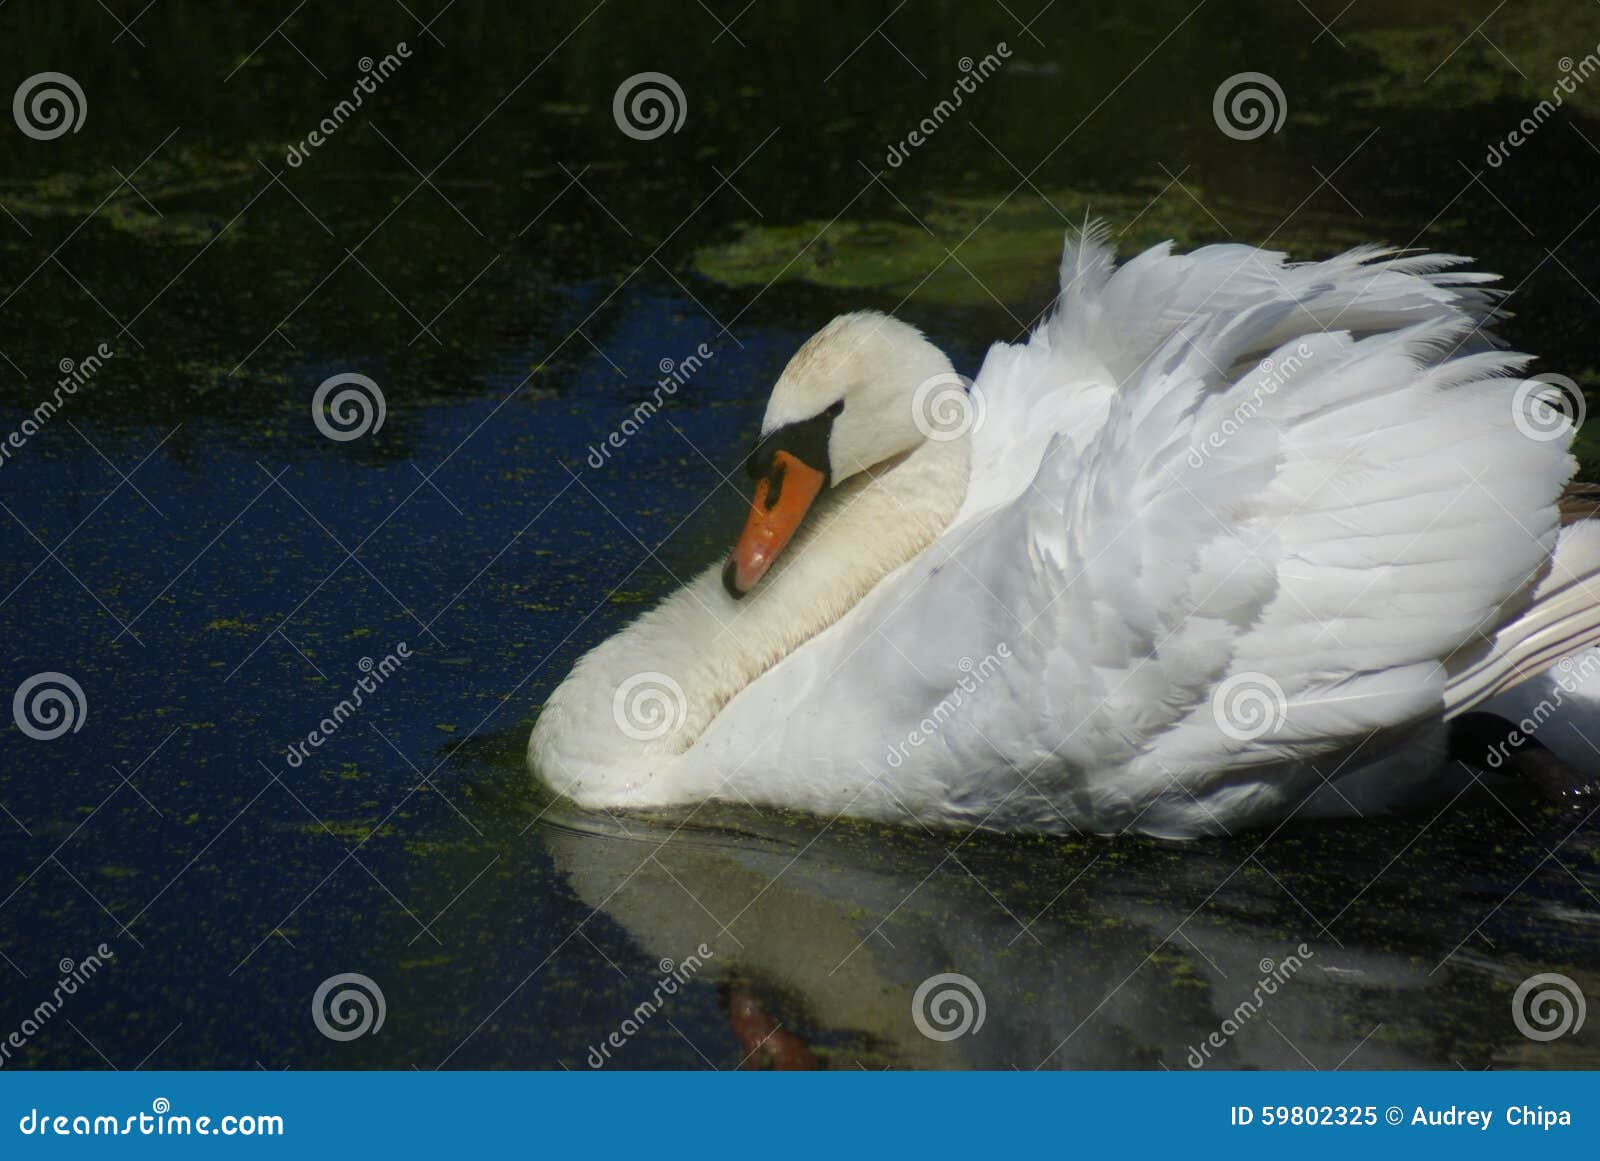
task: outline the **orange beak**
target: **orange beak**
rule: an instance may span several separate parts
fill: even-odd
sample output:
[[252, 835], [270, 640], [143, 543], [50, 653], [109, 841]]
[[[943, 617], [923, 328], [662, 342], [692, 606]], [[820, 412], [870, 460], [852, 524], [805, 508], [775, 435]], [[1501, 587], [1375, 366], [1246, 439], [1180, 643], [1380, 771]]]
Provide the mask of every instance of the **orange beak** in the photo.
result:
[[741, 599], [759, 582], [791, 539], [826, 482], [826, 474], [809, 466], [789, 452], [777, 451], [768, 475], [757, 482], [750, 510], [742, 532], [728, 560], [723, 573], [724, 586], [735, 599]]

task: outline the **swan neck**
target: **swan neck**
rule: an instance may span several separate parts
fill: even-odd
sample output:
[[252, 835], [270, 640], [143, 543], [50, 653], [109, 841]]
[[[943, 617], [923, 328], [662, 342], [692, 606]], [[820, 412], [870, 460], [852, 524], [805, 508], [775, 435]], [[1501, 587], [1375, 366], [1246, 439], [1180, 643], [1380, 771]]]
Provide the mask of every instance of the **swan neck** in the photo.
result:
[[545, 704], [530, 742], [530, 759], [552, 786], [580, 801], [613, 801], [638, 794], [696, 742], [730, 701], [772, 667], [846, 615], [883, 578], [918, 555], [940, 535], [960, 509], [967, 490], [970, 450], [966, 437], [945, 442], [928, 441], [883, 466], [857, 475], [826, 492], [767, 576], [744, 600], [736, 601], [723, 590], [720, 560], [583, 658]]

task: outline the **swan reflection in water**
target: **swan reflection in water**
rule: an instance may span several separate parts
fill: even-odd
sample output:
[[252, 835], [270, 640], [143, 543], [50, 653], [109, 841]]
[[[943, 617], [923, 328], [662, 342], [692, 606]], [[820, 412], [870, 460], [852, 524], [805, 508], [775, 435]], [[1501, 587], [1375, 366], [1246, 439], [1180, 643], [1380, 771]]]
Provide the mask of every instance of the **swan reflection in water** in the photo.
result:
[[[1551, 965], [1531, 957], [1546, 953], [1592, 995], [1598, 979], [1526, 933], [1571, 924], [1575, 912], [1533, 890], [1504, 899], [1527, 871], [1509, 866], [1502, 883], [1483, 874], [1484, 829], [1499, 826], [1488, 801], [1427, 829], [1422, 817], [1393, 826], [1429, 834], [1422, 858], [1389, 860], [1403, 845], [1390, 825], [1333, 823], [1214, 841], [1023, 839], [924, 833], [742, 809], [697, 813], [692, 825], [581, 813], [566, 804], [551, 804], [533, 829], [582, 904], [617, 921], [648, 958], [693, 967], [695, 982], [718, 984], [728, 1041], [695, 1049], [747, 1067], [1056, 1068], [1261, 1068], [1572, 1067], [1595, 1052], [1577, 1039], [1537, 1044], [1517, 1032], [1509, 996], [1522, 979]], [[608, 1067], [652, 1067], [625, 1045], [604, 1051]], [[1593, 861], [1594, 842], [1581, 837], [1566, 849], [1578, 867]], [[1571, 827], [1552, 816], [1546, 849]]]

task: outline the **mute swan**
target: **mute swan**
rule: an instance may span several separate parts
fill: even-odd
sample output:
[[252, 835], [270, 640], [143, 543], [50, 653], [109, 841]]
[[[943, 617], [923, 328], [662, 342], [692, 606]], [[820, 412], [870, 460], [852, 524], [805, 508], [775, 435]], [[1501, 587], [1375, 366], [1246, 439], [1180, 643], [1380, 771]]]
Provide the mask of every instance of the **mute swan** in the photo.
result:
[[1516, 375], [1529, 357], [1498, 350], [1483, 328], [1496, 317], [1493, 275], [1460, 272], [1461, 258], [1364, 248], [1311, 264], [1241, 245], [1212, 245], [1183, 256], [1160, 244], [1118, 267], [1099, 226], [1066, 243], [1056, 309], [1021, 345], [995, 344], [970, 385], [915, 327], [873, 311], [837, 317], [799, 349], [773, 388], [749, 468], [755, 497], [734, 551], [580, 660], [544, 706], [529, 743], [530, 768], [551, 787], [589, 808], [660, 808], [718, 799], [935, 826], [1191, 836], [1303, 817], [1370, 813], [1404, 804], [1462, 775], [1446, 758], [1447, 722], [1600, 638], [1600, 522], [1561, 520], [1573, 426]]

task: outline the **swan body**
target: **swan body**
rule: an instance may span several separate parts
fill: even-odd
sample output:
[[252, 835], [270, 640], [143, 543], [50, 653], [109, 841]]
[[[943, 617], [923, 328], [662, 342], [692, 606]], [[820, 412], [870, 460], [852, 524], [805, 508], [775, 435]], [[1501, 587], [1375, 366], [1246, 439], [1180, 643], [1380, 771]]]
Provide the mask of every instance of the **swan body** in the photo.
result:
[[837, 318], [802, 347], [775, 384], [750, 466], [757, 485], [748, 525], [726, 567], [713, 566], [581, 660], [545, 704], [528, 746], [535, 774], [586, 808], [690, 807], [712, 798], [933, 826], [1194, 836], [1316, 815], [1365, 814], [1415, 800], [1454, 776], [1443, 759], [1446, 720], [1600, 638], [1600, 524], [1562, 524], [1557, 504], [1572, 472], [1571, 425], [1523, 388], [1526, 356], [1500, 351], [1483, 329], [1495, 316], [1492, 276], [1460, 271], [1461, 259], [1363, 249], [1313, 264], [1234, 244], [1178, 255], [1162, 244], [1117, 267], [1099, 231], [1067, 243], [1058, 306], [1023, 344], [995, 344], [970, 387], [915, 328], [875, 312]]

